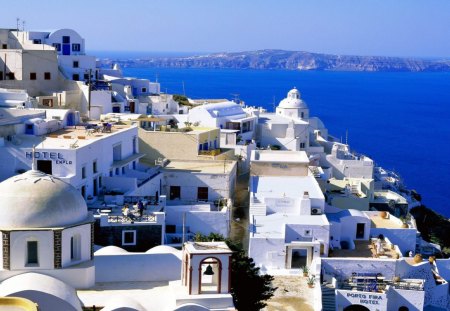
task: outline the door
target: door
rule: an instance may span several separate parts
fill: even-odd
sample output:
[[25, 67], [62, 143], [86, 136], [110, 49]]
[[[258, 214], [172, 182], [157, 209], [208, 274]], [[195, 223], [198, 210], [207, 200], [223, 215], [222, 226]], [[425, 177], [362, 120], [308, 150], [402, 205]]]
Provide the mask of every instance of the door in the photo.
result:
[[170, 186], [170, 200], [179, 199], [181, 198], [181, 191], [180, 186]]
[[63, 55], [70, 55], [70, 49], [71, 51], [70, 42], [70, 36], [63, 36], [63, 40], [62, 49]]
[[365, 235], [365, 223], [358, 223], [356, 229], [356, 239], [363, 239]]
[[134, 113], [135, 111], [135, 102], [131, 102], [133, 101], [129, 102], [129, 107], [130, 113]]
[[42, 172], [51, 175], [52, 173], [52, 161], [50, 160], [37, 160], [37, 169]]
[[74, 113], [70, 112], [69, 114], [68, 112], [67, 119], [67, 125], [70, 126], [74, 126], [75, 124], [75, 118]]

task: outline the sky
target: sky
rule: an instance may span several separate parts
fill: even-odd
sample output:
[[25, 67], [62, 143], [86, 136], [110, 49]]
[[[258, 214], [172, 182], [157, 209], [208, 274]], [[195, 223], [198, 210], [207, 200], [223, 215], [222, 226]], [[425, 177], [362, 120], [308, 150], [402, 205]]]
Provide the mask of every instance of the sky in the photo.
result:
[[248, 51], [262, 49], [283, 49], [335, 54], [450, 58], [450, 0], [444, 0], [249, 0], [131, 0], [127, 1], [109, 0], [13, 0], [0, 0], [1, 15], [0, 28], [16, 28], [16, 17], [25, 22], [25, 30], [45, 30], [72, 28], [85, 38], [87, 51], [94, 51], [219, 52]]

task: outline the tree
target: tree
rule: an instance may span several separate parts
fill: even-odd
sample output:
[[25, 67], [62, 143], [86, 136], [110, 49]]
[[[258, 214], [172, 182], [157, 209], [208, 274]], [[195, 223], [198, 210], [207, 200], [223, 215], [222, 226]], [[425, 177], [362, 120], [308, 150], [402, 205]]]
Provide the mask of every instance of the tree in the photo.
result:
[[273, 276], [269, 275], [259, 275], [259, 268], [255, 266], [253, 259], [247, 256], [240, 243], [233, 242], [229, 239], [225, 239], [222, 235], [215, 233], [210, 233], [208, 236], [197, 233], [194, 238], [194, 241], [200, 242], [215, 241], [225, 241], [229, 247], [233, 252], [231, 265], [232, 269], [231, 274], [231, 293], [236, 309], [243, 311], [259, 311], [267, 305], [265, 301], [271, 298], [277, 288], [272, 287]]

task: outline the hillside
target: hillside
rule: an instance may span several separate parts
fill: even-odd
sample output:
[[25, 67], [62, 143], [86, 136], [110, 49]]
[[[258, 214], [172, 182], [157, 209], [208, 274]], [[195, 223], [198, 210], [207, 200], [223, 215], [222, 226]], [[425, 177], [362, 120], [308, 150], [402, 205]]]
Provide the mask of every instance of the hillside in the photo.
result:
[[386, 72], [393, 71], [397, 72], [450, 71], [450, 61], [433, 61], [421, 59], [391, 57], [369, 56], [355, 56], [322, 54], [299, 51], [269, 50], [261, 50], [257, 51], [228, 53], [219, 53], [203, 55], [182, 57], [154, 57], [135, 59], [100, 59], [100, 66], [109, 66], [113, 63], [118, 63], [123, 67], [155, 67], [178, 68], [222, 68], [245, 69], [270, 69], [293, 70], [341, 71], [384, 71]]

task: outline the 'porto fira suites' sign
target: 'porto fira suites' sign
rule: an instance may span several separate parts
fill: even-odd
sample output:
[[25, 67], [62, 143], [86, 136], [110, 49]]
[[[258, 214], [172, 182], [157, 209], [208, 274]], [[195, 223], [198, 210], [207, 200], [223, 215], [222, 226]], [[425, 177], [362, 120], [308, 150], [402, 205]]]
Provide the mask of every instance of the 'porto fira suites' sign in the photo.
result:
[[[72, 161], [64, 159], [64, 157], [62, 153], [56, 152], [47, 152], [43, 151], [41, 152], [35, 151], [34, 154], [34, 158], [38, 160], [51, 160], [55, 161], [55, 164], [72, 164]], [[25, 155], [27, 159], [32, 159], [33, 157], [33, 153], [32, 151], [30, 152], [26, 152]]]

